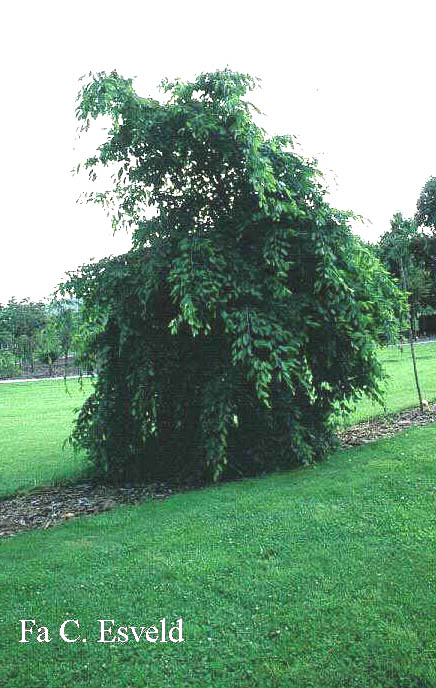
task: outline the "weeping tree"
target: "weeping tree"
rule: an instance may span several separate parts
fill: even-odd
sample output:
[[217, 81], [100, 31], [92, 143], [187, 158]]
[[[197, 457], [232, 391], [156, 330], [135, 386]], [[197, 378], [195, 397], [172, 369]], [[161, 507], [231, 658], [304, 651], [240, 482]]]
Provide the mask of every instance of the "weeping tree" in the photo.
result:
[[256, 109], [245, 97], [257, 84], [250, 76], [226, 70], [201, 75], [191, 83], [162, 81], [162, 102], [137, 96], [130, 81], [115, 73], [93, 75], [78, 95], [77, 116], [84, 132], [102, 114], [112, 119], [107, 139], [84, 165], [93, 181], [102, 165], [112, 168], [112, 184], [109, 191], [90, 193], [87, 200], [102, 204], [111, 216], [114, 229], [132, 228], [132, 248], [127, 254], [84, 266], [70, 276], [60, 290], [81, 299], [88, 328], [84, 357], [97, 371], [93, 392], [80, 411], [71, 440], [76, 447], [86, 450], [100, 472], [111, 478], [139, 475], [210, 480], [309, 463], [322, 458], [334, 445], [333, 419], [364, 393], [379, 401], [382, 371], [375, 354], [378, 341], [396, 329], [401, 294], [377, 259], [350, 233], [349, 215], [329, 207], [317, 165], [295, 152], [291, 136], [269, 137], [254, 121]]

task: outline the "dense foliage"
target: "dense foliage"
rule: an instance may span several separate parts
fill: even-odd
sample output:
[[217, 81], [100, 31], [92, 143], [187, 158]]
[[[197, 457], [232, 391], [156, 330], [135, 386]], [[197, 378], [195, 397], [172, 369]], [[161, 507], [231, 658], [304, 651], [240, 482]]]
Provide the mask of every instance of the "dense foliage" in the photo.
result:
[[350, 232], [347, 215], [328, 206], [317, 166], [294, 152], [291, 136], [269, 138], [253, 121], [253, 107], [244, 97], [256, 84], [251, 77], [226, 70], [200, 76], [193, 83], [163, 82], [164, 102], [138, 97], [129, 81], [116, 74], [97, 73], [80, 92], [77, 113], [85, 131], [99, 115], [108, 115], [113, 122], [106, 141], [85, 165], [94, 180], [100, 166], [113, 166], [113, 188], [88, 196], [108, 209], [115, 229], [127, 225], [133, 228], [132, 248], [127, 254], [82, 267], [62, 288], [82, 300], [89, 333], [83, 357], [98, 367], [94, 391], [79, 414], [72, 440], [77, 447], [85, 448], [99, 470], [112, 477], [137, 474], [211, 479], [310, 462], [323, 457], [332, 445], [332, 415], [364, 393], [377, 397], [382, 373], [375, 354], [376, 342], [394, 333], [401, 300], [399, 291], [378, 261]]

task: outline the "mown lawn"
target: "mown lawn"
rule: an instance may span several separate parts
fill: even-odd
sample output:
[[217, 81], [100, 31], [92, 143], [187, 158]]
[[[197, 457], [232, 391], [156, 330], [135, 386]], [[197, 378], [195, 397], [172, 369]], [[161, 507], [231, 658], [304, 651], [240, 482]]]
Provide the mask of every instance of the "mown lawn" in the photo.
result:
[[82, 405], [90, 391], [91, 386], [88, 379], [83, 379], [84, 387], [83, 393], [76, 380], [68, 381], [67, 387], [62, 380], [40, 381], [25, 383], [0, 384], [0, 497], [23, 489], [76, 477], [84, 469], [85, 461], [74, 455], [70, 447], [62, 448], [63, 443], [70, 433], [74, 416], [74, 409]]
[[[70, 432], [74, 415], [74, 408], [81, 406], [91, 389], [91, 382], [85, 378], [83, 393], [75, 380], [68, 381], [66, 395], [64, 382], [57, 380], [40, 382], [0, 384], [0, 497], [13, 493], [20, 489], [28, 489], [37, 485], [53, 483], [76, 477], [87, 467], [83, 457], [74, 456], [70, 446], [62, 450], [62, 445]], [[386, 405], [388, 412], [394, 412], [416, 405], [417, 400], [409, 347], [405, 345], [403, 355], [394, 346], [380, 351], [380, 357], [390, 377], [387, 382]], [[424, 398], [431, 400], [436, 399], [436, 343], [416, 345], [416, 350]], [[355, 412], [345, 419], [344, 424], [348, 425], [383, 413], [383, 408], [363, 398]]]
[[[85, 517], [45, 531], [33, 531], [1, 542], [0, 593], [0, 684], [12, 688], [128, 687], [133, 686], [243, 688], [432, 688], [436, 686], [435, 657], [436, 606], [434, 600], [436, 578], [435, 457], [436, 451], [436, 426], [427, 426], [355, 450], [338, 452], [321, 466], [255, 480], [248, 480], [175, 496], [166, 501], [119, 508], [96, 517]], [[157, 625], [164, 616], [169, 623], [183, 618], [184, 643], [145, 643], [99, 643], [99, 619], [114, 619], [116, 626]], [[47, 626], [52, 637], [51, 643], [20, 643], [20, 619], [35, 619], [37, 626]], [[88, 640], [67, 644], [59, 639], [59, 624], [68, 619], [79, 619], [81, 636]], [[68, 625], [69, 636], [76, 637], [75, 626]]]
[[[383, 365], [389, 377], [385, 385], [386, 393], [385, 400], [387, 413], [398, 412], [419, 404], [416, 388], [410, 347], [406, 342], [402, 354], [398, 347], [389, 347], [379, 350], [379, 360]], [[417, 364], [423, 398], [430, 402], [436, 400], [436, 343], [417, 344], [415, 348]], [[359, 403], [355, 411], [345, 419], [344, 424], [351, 425], [384, 413], [383, 407], [364, 397]]]

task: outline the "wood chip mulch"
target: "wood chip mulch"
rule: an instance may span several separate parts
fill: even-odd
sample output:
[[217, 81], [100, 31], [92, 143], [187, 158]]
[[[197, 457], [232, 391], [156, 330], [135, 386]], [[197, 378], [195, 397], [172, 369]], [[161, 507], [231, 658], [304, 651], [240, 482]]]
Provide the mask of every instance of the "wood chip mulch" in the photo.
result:
[[0, 501], [0, 537], [10, 537], [22, 531], [33, 529], [46, 529], [59, 523], [80, 516], [97, 514], [123, 504], [136, 504], [150, 500], [163, 499], [172, 494], [172, 489], [164, 483], [155, 483], [147, 485], [133, 485], [118, 487], [88, 483], [78, 483], [73, 485], [45, 488], [40, 488], [29, 493], [19, 495]]
[[[94, 515], [123, 504], [135, 504], [147, 501], [166, 498], [174, 492], [166, 483], [156, 483], [145, 485], [128, 485], [117, 487], [86, 482], [67, 486], [40, 488], [31, 492], [11, 497], [0, 502], [0, 537], [11, 537], [20, 532], [33, 529], [46, 529], [67, 520], [86, 515]], [[343, 447], [354, 447], [365, 444], [381, 438], [387, 438], [410, 427], [423, 426], [436, 422], [436, 404], [426, 407], [422, 414], [418, 407], [392, 416], [375, 419], [353, 426], [337, 433]]]
[[424, 426], [436, 422], [436, 404], [425, 406], [423, 413], [419, 408], [415, 408], [390, 416], [376, 418], [369, 421], [360, 423], [337, 433], [343, 447], [353, 447], [362, 445], [379, 439], [391, 437], [401, 431], [408, 429], [409, 427]]

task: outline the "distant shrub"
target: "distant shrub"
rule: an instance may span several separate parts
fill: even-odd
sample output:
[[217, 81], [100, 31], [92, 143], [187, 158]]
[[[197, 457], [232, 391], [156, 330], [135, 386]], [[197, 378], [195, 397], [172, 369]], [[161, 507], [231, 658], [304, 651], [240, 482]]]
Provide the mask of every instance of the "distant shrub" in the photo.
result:
[[0, 351], [0, 378], [4, 378], [3, 379], [15, 376], [20, 373], [20, 368], [16, 363], [14, 357], [12, 353], [8, 351]]
[[38, 360], [49, 367], [49, 376], [53, 376], [53, 366], [56, 361], [60, 355], [60, 350], [53, 347], [52, 349], [44, 350], [39, 350], [37, 353]]

